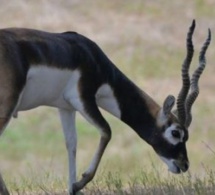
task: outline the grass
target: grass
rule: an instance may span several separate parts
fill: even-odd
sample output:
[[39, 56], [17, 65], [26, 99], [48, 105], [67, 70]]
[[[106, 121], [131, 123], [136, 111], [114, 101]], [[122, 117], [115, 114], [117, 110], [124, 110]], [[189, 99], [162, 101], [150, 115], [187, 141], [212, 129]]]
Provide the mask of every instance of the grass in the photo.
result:
[[[1, 27], [19, 26], [57, 32], [74, 30], [87, 36], [98, 43], [115, 64], [127, 75], [161, 104], [164, 98], [170, 93], [176, 96], [180, 87], [180, 68], [185, 52], [185, 40], [187, 29], [194, 17], [197, 23], [194, 41], [196, 51], [192, 71], [197, 63], [198, 52], [206, 36], [208, 27], [210, 27], [213, 35], [215, 24], [214, 2], [210, 0], [187, 1], [183, 0], [170, 2], [163, 0], [154, 1], [146, 0], [126, 1], [122, 0], [114, 1], [85, 0], [81, 1], [66, 1], [60, 0], [45, 1], [41, 0], [35, 1], [22, 0], [14, 2], [2, 0], [2, 6], [0, 10], [0, 19]], [[164, 164], [160, 161], [151, 148], [145, 143], [128, 127], [110, 115], [104, 114], [113, 129], [113, 138], [110, 143], [94, 180], [84, 190], [84, 194], [192, 194], [214, 194], [215, 176], [214, 168], [215, 156], [214, 109], [215, 105], [214, 76], [215, 46], [212, 42], [207, 54], [208, 65], [205, 72], [200, 81], [200, 95], [193, 110], [194, 119], [190, 131], [190, 138], [187, 144], [191, 167], [190, 172], [176, 176], [168, 173]], [[1, 169], [6, 179], [10, 191], [14, 194], [66, 194], [68, 169], [66, 151], [60, 124], [55, 110], [48, 108], [40, 108], [35, 110], [21, 113], [18, 119], [12, 121], [1, 138], [0, 145], [0, 159]], [[96, 129], [88, 125], [84, 119], [79, 116], [77, 122], [78, 130], [78, 173], [79, 177], [86, 168], [90, 161], [98, 143], [99, 135]]]
[[[108, 172], [105, 174], [100, 171], [98, 175], [82, 192], [86, 195], [140, 195], [144, 194], [151, 195], [157, 194], [161, 195], [170, 194], [179, 195], [183, 194], [196, 195], [206, 194], [211, 195], [215, 193], [215, 183], [214, 179], [215, 175], [215, 172], [209, 169], [205, 169], [206, 174], [203, 178], [201, 175], [183, 174], [178, 177], [170, 174], [164, 176], [160, 174], [160, 170], [155, 169], [150, 171], [140, 170], [127, 175], [127, 178], [121, 175], [121, 172]], [[54, 174], [46, 172], [42, 175], [38, 175], [34, 172], [30, 172], [32, 173], [32, 177], [25, 178], [25, 176], [18, 181], [13, 181], [9, 183], [9, 187], [13, 188], [13, 193], [26, 195], [24, 194], [45, 194], [43, 195], [51, 194], [62, 195], [67, 194], [66, 190], [65, 182], [65, 178], [60, 178]]]

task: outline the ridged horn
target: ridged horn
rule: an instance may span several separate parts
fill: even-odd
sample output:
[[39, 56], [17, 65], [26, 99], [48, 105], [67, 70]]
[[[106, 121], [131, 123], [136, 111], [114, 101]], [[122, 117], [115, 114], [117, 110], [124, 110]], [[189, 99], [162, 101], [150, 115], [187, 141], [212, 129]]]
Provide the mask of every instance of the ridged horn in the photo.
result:
[[190, 126], [192, 119], [192, 114], [191, 112], [192, 106], [196, 99], [199, 93], [199, 89], [198, 82], [201, 75], [205, 67], [206, 63], [206, 61], [205, 54], [210, 43], [211, 39], [211, 32], [209, 28], [208, 30], [208, 36], [206, 40], [201, 49], [199, 56], [199, 64], [197, 68], [194, 72], [192, 76], [191, 81], [190, 92], [187, 98], [185, 108], [186, 106], [186, 118], [185, 127], [189, 128], [188, 127]]
[[180, 123], [184, 125], [186, 120], [186, 112], [185, 103], [187, 95], [189, 91], [190, 85], [190, 80], [189, 73], [190, 63], [191, 63], [194, 51], [194, 49], [192, 41], [192, 37], [195, 27], [195, 20], [193, 20], [188, 32], [187, 35], [186, 45], [187, 51], [186, 57], [183, 62], [181, 71], [182, 75], [182, 87], [178, 95], [177, 102], [177, 112]]

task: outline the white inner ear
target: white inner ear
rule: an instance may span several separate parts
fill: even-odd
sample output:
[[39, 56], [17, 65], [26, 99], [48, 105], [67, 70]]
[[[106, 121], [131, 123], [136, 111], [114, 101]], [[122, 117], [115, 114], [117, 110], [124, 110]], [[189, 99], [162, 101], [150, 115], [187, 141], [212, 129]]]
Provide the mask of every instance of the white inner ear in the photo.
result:
[[[168, 127], [165, 131], [163, 135], [166, 140], [170, 143], [174, 145], [176, 145], [180, 142], [183, 142], [184, 134], [183, 130], [181, 130], [177, 128], [177, 124], [172, 124], [172, 125]], [[172, 136], [172, 131], [174, 130], [178, 130], [180, 134], [180, 138], [177, 138]]]
[[167, 122], [167, 117], [164, 115], [163, 110], [164, 109], [161, 109], [158, 114], [157, 119], [157, 125], [161, 127]]
[[165, 124], [166, 124], [166, 123], [168, 119], [168, 117], [164, 114], [163, 109], [162, 107], [158, 113], [157, 118], [157, 125], [161, 127]]

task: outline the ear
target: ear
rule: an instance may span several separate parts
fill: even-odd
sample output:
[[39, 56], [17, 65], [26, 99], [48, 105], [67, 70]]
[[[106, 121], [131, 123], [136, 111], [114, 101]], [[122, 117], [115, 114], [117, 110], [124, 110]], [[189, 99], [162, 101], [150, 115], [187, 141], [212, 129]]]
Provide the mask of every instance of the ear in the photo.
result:
[[168, 95], [163, 104], [163, 107], [160, 109], [157, 120], [157, 125], [160, 126], [164, 125], [167, 121], [171, 112], [172, 109], [175, 103], [175, 99], [174, 96], [170, 95]]
[[162, 109], [163, 113], [167, 118], [171, 112], [172, 109], [175, 103], [175, 97], [171, 95], [168, 95], [163, 104], [163, 108]]

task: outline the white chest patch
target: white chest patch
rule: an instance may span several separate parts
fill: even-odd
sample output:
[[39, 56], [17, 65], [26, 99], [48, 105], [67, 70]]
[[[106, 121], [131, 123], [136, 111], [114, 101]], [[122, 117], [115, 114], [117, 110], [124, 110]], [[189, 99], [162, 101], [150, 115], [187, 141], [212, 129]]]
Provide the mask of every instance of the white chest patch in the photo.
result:
[[[173, 124], [165, 130], [164, 134], [163, 134], [165, 139], [170, 143], [174, 145], [176, 145], [180, 142], [183, 142], [184, 134], [184, 132], [182, 130], [178, 129], [176, 124]], [[178, 130], [180, 134], [180, 138], [176, 138], [172, 136], [172, 131], [174, 130]]]
[[96, 95], [96, 99], [97, 105], [110, 113], [118, 118], [122, 117], [121, 116], [121, 113], [118, 102], [117, 101], [114, 95], [113, 91], [109, 85], [107, 84], [103, 84], [97, 91]]

